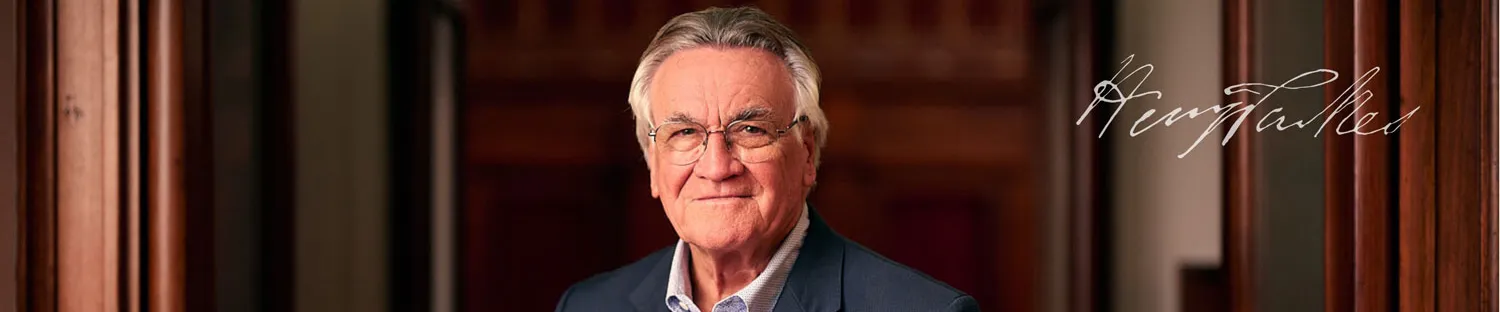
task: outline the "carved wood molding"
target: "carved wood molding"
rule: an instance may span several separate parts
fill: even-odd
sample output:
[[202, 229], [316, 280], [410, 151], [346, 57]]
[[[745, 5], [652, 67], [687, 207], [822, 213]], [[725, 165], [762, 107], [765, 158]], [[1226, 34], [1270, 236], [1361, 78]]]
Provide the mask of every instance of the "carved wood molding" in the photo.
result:
[[[187, 192], [185, 180], [186, 166], [200, 163], [184, 153], [183, 138], [191, 136], [184, 124], [184, 103], [201, 103], [202, 92], [188, 92], [183, 82], [184, 63], [201, 58], [201, 50], [184, 49], [182, 1], [157, 1], [149, 7], [137, 0], [41, 0], [24, 2], [23, 35], [24, 83], [22, 167], [25, 184], [22, 197], [23, 277], [22, 311], [182, 311], [186, 302], [212, 302], [211, 291], [192, 301], [187, 297], [184, 220]], [[193, 277], [200, 290], [210, 289], [212, 277]], [[144, 24], [149, 24], [150, 35], [143, 35]], [[193, 45], [203, 41], [186, 40]]]
[[[1246, 312], [1256, 311], [1257, 269], [1256, 239], [1260, 213], [1257, 205], [1256, 194], [1257, 166], [1256, 147], [1257, 135], [1247, 126], [1225, 136], [1235, 136], [1225, 148], [1223, 159], [1224, 180], [1223, 245], [1224, 273], [1228, 275], [1225, 280], [1228, 284], [1227, 311]], [[1257, 65], [1255, 51], [1255, 2], [1251, 0], [1224, 0], [1223, 73], [1224, 86], [1255, 80]], [[1242, 92], [1225, 96], [1225, 103], [1251, 103], [1250, 94]]]
[[[1496, 70], [1496, 12], [1492, 2], [1408, 0], [1329, 0], [1325, 31], [1328, 35], [1328, 67], [1341, 72], [1363, 73], [1378, 66], [1382, 71], [1361, 90], [1372, 94], [1359, 113], [1380, 112], [1370, 122], [1381, 123], [1415, 111], [1396, 135], [1329, 136], [1327, 154], [1325, 256], [1327, 311], [1382, 310], [1419, 311], [1496, 311], [1496, 169], [1497, 159]], [[1330, 102], [1350, 84], [1336, 82], [1326, 93]]]

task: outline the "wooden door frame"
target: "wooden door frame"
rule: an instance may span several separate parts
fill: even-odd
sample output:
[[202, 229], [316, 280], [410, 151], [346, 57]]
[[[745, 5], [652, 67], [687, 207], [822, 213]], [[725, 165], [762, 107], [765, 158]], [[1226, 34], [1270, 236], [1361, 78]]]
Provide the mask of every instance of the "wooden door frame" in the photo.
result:
[[22, 284], [19, 309], [23, 311], [55, 311], [57, 306], [55, 224], [55, 175], [55, 144], [52, 129], [53, 95], [53, 7], [51, 1], [23, 1], [19, 22], [21, 31], [20, 56], [23, 65], [20, 91], [23, 101], [20, 108], [20, 146], [18, 171], [22, 176], [19, 218], [22, 222], [20, 229], [22, 248], [19, 261]]
[[[1229, 291], [1226, 297], [1227, 311], [1250, 312], [1257, 310], [1257, 265], [1256, 242], [1259, 219], [1256, 183], [1260, 178], [1256, 173], [1258, 169], [1258, 134], [1249, 127], [1243, 127], [1232, 133], [1225, 133], [1225, 137], [1234, 137], [1225, 147], [1222, 157], [1223, 184], [1221, 246], [1224, 280]], [[1227, 86], [1256, 81], [1256, 70], [1261, 65], [1256, 62], [1255, 0], [1224, 0], [1222, 9], [1223, 19], [1222, 53], [1223, 85]], [[1245, 91], [1225, 95], [1225, 103], [1251, 103], [1251, 94]], [[1243, 114], [1253, 114], [1252, 110]]]
[[[1497, 125], [1500, 119], [1496, 114], [1496, 3], [1490, 1], [1393, 0], [1325, 0], [1326, 66], [1352, 77], [1379, 66], [1383, 71], [1365, 88], [1375, 95], [1361, 112], [1380, 112], [1376, 124], [1417, 109], [1397, 134], [1350, 137], [1337, 135], [1325, 136], [1326, 194], [1325, 216], [1326, 311], [1382, 310], [1419, 311], [1497, 311], [1496, 239], [1497, 227]], [[1331, 102], [1350, 85], [1347, 78], [1328, 87], [1325, 98]]]
[[22, 1], [20, 55], [23, 64], [20, 99], [20, 157], [16, 166], [21, 178], [21, 277], [20, 311], [180, 311], [212, 300], [212, 275], [187, 278], [185, 272], [194, 266], [186, 261], [186, 206], [208, 196], [188, 196], [205, 183], [188, 183], [190, 168], [203, 169], [202, 154], [192, 154], [184, 147], [201, 123], [185, 122], [186, 113], [201, 112], [203, 89], [191, 82], [201, 80], [202, 66], [187, 66], [189, 62], [202, 62], [202, 36], [185, 35], [186, 23], [184, 10], [201, 10], [203, 3], [180, 0], [34, 0]]
[[[1109, 311], [1113, 305], [1113, 224], [1112, 192], [1106, 174], [1111, 171], [1111, 153], [1113, 141], [1110, 136], [1100, 137], [1095, 136], [1104, 126], [1104, 119], [1092, 118], [1084, 124], [1068, 128], [1067, 143], [1071, 152], [1067, 160], [1069, 193], [1064, 222], [1066, 251], [1065, 312]], [[1069, 18], [1069, 50], [1066, 56], [1071, 63], [1068, 84], [1060, 87], [1068, 89], [1072, 106], [1067, 108], [1068, 116], [1077, 116], [1086, 110], [1095, 97], [1093, 86], [1113, 74], [1114, 26], [1113, 1], [1087, 0], [1064, 1], [1061, 18]]]
[[[1330, 135], [1324, 137], [1324, 274], [1325, 285], [1324, 296], [1324, 311], [1345, 312], [1353, 311], [1354, 296], [1353, 215], [1354, 182], [1353, 165], [1353, 138], [1346, 136]], [[1353, 0], [1325, 0], [1324, 13], [1325, 34], [1324, 67], [1342, 73], [1353, 73]], [[1324, 87], [1324, 103], [1334, 102], [1342, 92], [1351, 85], [1350, 79], [1339, 79]]]

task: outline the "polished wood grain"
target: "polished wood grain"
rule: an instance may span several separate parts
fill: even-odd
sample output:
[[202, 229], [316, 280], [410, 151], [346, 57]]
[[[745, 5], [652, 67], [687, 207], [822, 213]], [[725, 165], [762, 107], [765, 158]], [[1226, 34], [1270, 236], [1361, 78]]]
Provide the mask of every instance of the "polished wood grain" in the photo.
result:
[[143, 123], [144, 91], [143, 87], [144, 79], [142, 66], [143, 60], [142, 12], [144, 5], [139, 1], [125, 1], [126, 21], [124, 25], [126, 36], [124, 55], [126, 62], [124, 81], [126, 90], [124, 103], [126, 116], [124, 127], [127, 153], [123, 156], [125, 163], [126, 178], [125, 193], [123, 197], [125, 213], [124, 245], [126, 245], [124, 266], [125, 282], [122, 302], [126, 306], [121, 311], [132, 312], [145, 311], [146, 273], [144, 255], [148, 252], [145, 248], [144, 195], [144, 151]]
[[185, 285], [187, 264], [184, 242], [186, 233], [185, 150], [184, 90], [183, 39], [184, 8], [182, 0], [150, 1], [146, 9], [148, 15], [146, 33], [147, 82], [148, 95], [143, 112], [148, 120], [144, 134], [148, 139], [146, 165], [147, 218], [144, 237], [147, 241], [147, 291], [144, 295], [150, 311], [178, 312], [186, 310]]
[[1437, 207], [1436, 216], [1436, 311], [1496, 311], [1495, 202], [1496, 181], [1495, 110], [1495, 20], [1493, 3], [1486, 1], [1455, 1], [1441, 0], [1436, 4], [1437, 24], [1435, 90], [1436, 138]]
[[[1392, 143], [1380, 134], [1359, 136], [1354, 139], [1354, 245], [1354, 294], [1346, 299], [1338, 288], [1347, 285], [1338, 272], [1328, 271], [1328, 309], [1371, 311], [1495, 311], [1496, 156], [1495, 65], [1495, 11], [1492, 3], [1432, 0], [1403, 0], [1399, 1], [1356, 1], [1354, 10], [1355, 74], [1378, 66], [1383, 71], [1364, 88], [1374, 95], [1359, 112], [1379, 112], [1383, 115], [1370, 122], [1379, 123], [1411, 113]], [[1327, 268], [1333, 270], [1344, 264], [1341, 259], [1344, 228], [1333, 228], [1346, 220], [1333, 211], [1342, 209], [1337, 187], [1329, 187]], [[1342, 169], [1336, 144], [1329, 143], [1329, 172]], [[1337, 44], [1332, 32], [1340, 22], [1329, 19], [1330, 44]], [[1339, 57], [1336, 46], [1329, 46], [1330, 63]], [[1328, 183], [1337, 183], [1343, 176], [1330, 176]]]
[[[28, 311], [183, 311], [183, 302], [197, 302], [200, 309], [213, 308], [211, 206], [201, 205], [196, 232], [209, 234], [185, 238], [182, 216], [190, 203], [207, 203], [212, 196], [210, 183], [184, 183], [184, 176], [207, 180], [212, 171], [184, 169], [186, 165], [210, 163], [206, 130], [207, 119], [203, 105], [193, 110], [183, 110], [184, 98], [198, 98], [207, 93], [200, 79], [183, 77], [180, 72], [201, 72], [202, 50], [181, 49], [183, 39], [181, 7], [152, 1], [149, 41], [142, 44], [141, 1], [125, 0], [26, 1], [26, 68], [24, 169], [26, 173], [24, 271], [27, 289], [21, 306]], [[186, 261], [184, 241], [196, 242], [195, 252], [198, 261]], [[202, 33], [189, 31], [186, 40], [194, 47], [202, 47]], [[152, 69], [142, 70], [143, 49], [151, 58]], [[180, 282], [190, 270], [197, 285]], [[184, 145], [196, 146], [197, 152], [183, 153]], [[142, 104], [143, 86], [153, 87]]]
[[22, 174], [24, 181], [21, 194], [24, 205], [21, 213], [23, 242], [20, 277], [24, 282], [20, 305], [24, 311], [56, 311], [58, 306], [56, 226], [56, 144], [54, 128], [55, 96], [54, 90], [55, 62], [54, 47], [55, 21], [52, 1], [24, 1], [21, 19], [24, 47], [21, 54], [25, 65], [22, 93], [25, 98], [21, 114], [25, 121], [22, 127]]
[[[1110, 269], [1113, 265], [1111, 254], [1111, 210], [1107, 204], [1110, 199], [1105, 174], [1110, 163], [1105, 155], [1110, 137], [1096, 138], [1102, 126], [1101, 119], [1095, 118], [1078, 127], [1069, 127], [1068, 143], [1073, 151], [1068, 159], [1069, 179], [1073, 181], [1066, 222], [1068, 249], [1067, 290], [1065, 296], [1067, 304], [1066, 312], [1087, 312], [1104, 310], [1110, 306]], [[1109, 1], [1073, 0], [1067, 2], [1067, 17], [1072, 28], [1070, 40], [1072, 70], [1068, 87], [1076, 88], [1070, 98], [1073, 105], [1067, 109], [1070, 116], [1082, 115], [1095, 97], [1091, 87], [1108, 76], [1105, 64], [1113, 63], [1107, 50], [1113, 34], [1107, 9], [1113, 3]]]
[[[1354, 208], [1353, 140], [1350, 136], [1328, 135], [1324, 137], [1324, 267], [1324, 310], [1331, 312], [1353, 312], [1354, 294]], [[1324, 15], [1324, 30], [1325, 38], [1324, 67], [1348, 76], [1353, 76], [1353, 0], [1325, 0]], [[1332, 103], [1338, 100], [1340, 94], [1351, 85], [1352, 78], [1340, 78], [1324, 87], [1324, 103]]]
[[111, 1], [58, 0], [57, 4], [57, 110], [56, 121], [57, 159], [58, 311], [116, 311], [119, 307], [119, 231], [119, 132], [119, 93], [118, 3]]
[[[1224, 133], [1226, 137], [1233, 136], [1226, 146], [1223, 155], [1224, 209], [1222, 217], [1224, 273], [1226, 274], [1228, 311], [1245, 312], [1256, 311], [1257, 266], [1256, 245], [1258, 217], [1256, 198], [1255, 148], [1256, 134], [1251, 127], [1240, 127], [1233, 133]], [[1255, 81], [1255, 5], [1253, 0], [1224, 0], [1223, 70], [1223, 85], [1234, 85]], [[1241, 92], [1225, 96], [1225, 103], [1239, 103], [1243, 108], [1254, 103], [1249, 93]], [[1246, 119], [1255, 120], [1255, 115]], [[1252, 110], [1242, 114], [1252, 114]]]
[[1399, 296], [1397, 300], [1400, 311], [1431, 311], [1434, 306], [1435, 244], [1436, 183], [1435, 178], [1435, 113], [1442, 103], [1436, 102], [1435, 84], [1436, 64], [1436, 0], [1399, 0], [1399, 7], [1399, 72], [1400, 112], [1418, 111], [1402, 127], [1399, 133], [1399, 165], [1398, 271], [1397, 275]]
[[[1395, 283], [1393, 276], [1395, 261], [1392, 256], [1394, 223], [1392, 213], [1394, 208], [1392, 183], [1394, 175], [1392, 171], [1393, 157], [1392, 138], [1382, 135], [1354, 135], [1354, 271], [1354, 311], [1386, 311], [1394, 307]], [[1390, 74], [1395, 63], [1389, 54], [1392, 13], [1390, 3], [1384, 0], [1354, 0], [1354, 72], [1355, 77], [1377, 67], [1382, 71], [1369, 81], [1364, 90], [1372, 91], [1368, 101], [1353, 111], [1360, 116], [1371, 113], [1377, 113], [1369, 122], [1376, 125], [1386, 124], [1394, 113], [1392, 109], [1393, 85]]]

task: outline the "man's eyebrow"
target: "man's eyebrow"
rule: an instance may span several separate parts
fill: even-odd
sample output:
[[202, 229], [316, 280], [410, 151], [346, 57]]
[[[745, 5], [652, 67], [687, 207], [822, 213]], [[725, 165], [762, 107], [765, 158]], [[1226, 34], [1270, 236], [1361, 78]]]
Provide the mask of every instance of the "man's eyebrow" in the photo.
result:
[[[771, 109], [764, 107], [748, 107], [735, 114], [735, 117], [728, 121], [729, 122], [744, 120], [758, 120], [772, 117]], [[689, 116], [681, 112], [674, 112], [662, 121], [666, 123], [678, 122], [703, 124], [703, 122], [695, 118]]]
[[745, 120], [757, 120], [771, 117], [771, 111], [769, 108], [756, 106], [758, 107], [749, 107], [742, 110], [737, 114], [735, 116], [730, 122]]
[[668, 115], [664, 118], [663, 123], [682, 123], [682, 121], [693, 121], [693, 118], [687, 116], [687, 114], [677, 113], [672, 113], [672, 115]]
[[694, 119], [681, 112], [675, 112], [663, 120], [664, 123], [679, 122], [702, 123]]

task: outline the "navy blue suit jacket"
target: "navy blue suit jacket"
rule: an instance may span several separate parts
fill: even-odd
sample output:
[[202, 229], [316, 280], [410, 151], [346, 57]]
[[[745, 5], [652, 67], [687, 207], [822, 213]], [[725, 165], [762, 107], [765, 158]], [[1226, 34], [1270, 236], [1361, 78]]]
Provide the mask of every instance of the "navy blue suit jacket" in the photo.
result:
[[[922, 273], [888, 259], [843, 237], [830, 229], [813, 210], [809, 210], [810, 225], [802, 247], [773, 310], [777, 312], [868, 311], [979, 311], [977, 304], [972, 297]], [[674, 247], [669, 247], [655, 252], [636, 262], [615, 270], [595, 276], [571, 286], [562, 296], [555, 311], [667, 311], [665, 300], [668, 276]]]

